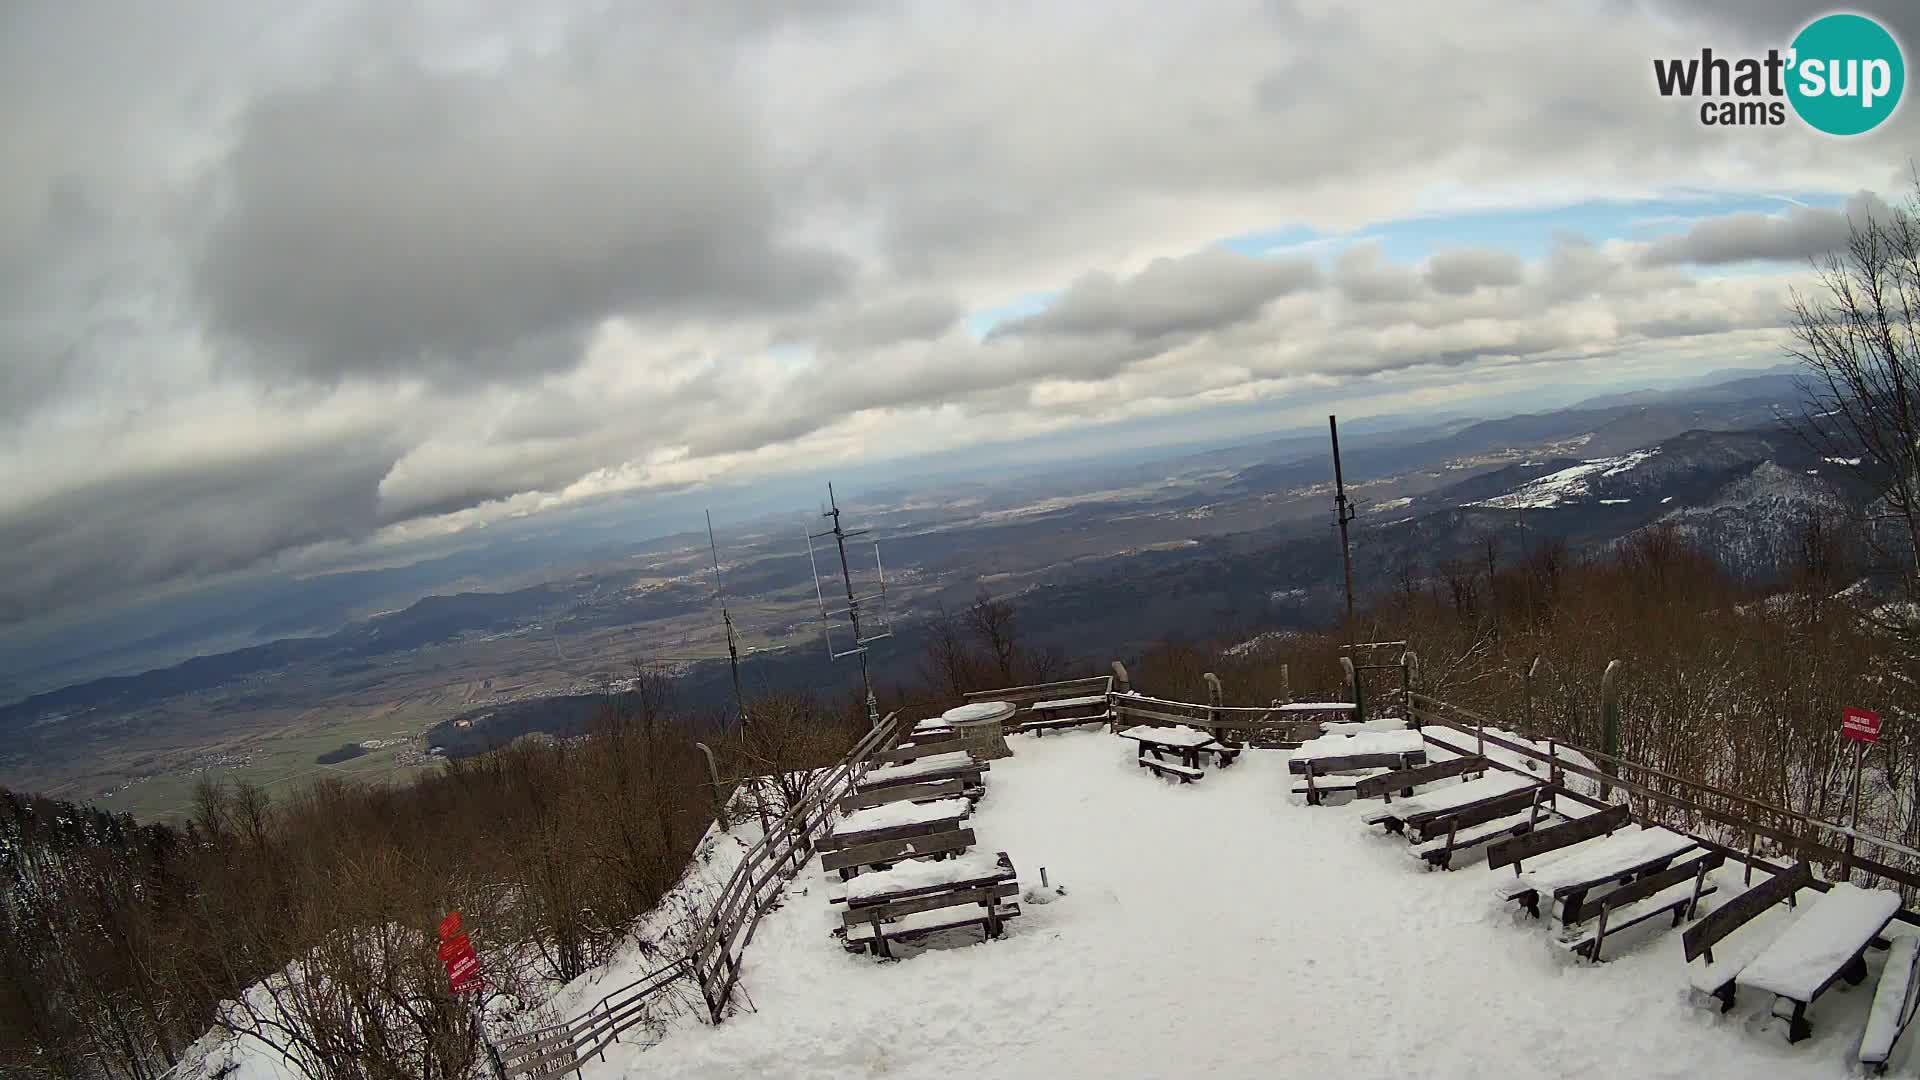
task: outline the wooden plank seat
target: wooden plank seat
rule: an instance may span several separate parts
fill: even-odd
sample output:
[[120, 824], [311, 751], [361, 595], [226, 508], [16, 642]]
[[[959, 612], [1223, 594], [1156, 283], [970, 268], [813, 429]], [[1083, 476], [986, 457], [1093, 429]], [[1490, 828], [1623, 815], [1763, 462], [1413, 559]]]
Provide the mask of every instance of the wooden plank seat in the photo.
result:
[[904, 743], [890, 750], [875, 754], [870, 760], [877, 766], [890, 766], [906, 764], [933, 756], [966, 752], [964, 744], [958, 737], [948, 736]]
[[1454, 854], [1497, 840], [1525, 835], [1533, 831], [1554, 816], [1553, 801], [1546, 788], [1536, 789], [1535, 797], [1526, 810], [1465, 825], [1457, 816], [1444, 819], [1446, 826], [1444, 834], [1439, 834], [1438, 827], [1441, 823], [1434, 822], [1436, 837], [1411, 845], [1410, 853], [1426, 862], [1430, 868], [1451, 870]]
[[851, 951], [870, 951], [883, 957], [891, 957], [890, 942], [911, 940], [932, 933], [975, 925], [983, 926], [986, 940], [1000, 937], [1005, 920], [1019, 915], [1019, 905], [1002, 901], [1018, 894], [1019, 886], [1014, 880], [978, 888], [954, 890], [849, 909], [843, 914], [846, 947]]
[[828, 894], [830, 903], [846, 903], [855, 908], [956, 889], [985, 887], [1016, 879], [1016, 873], [1007, 853], [966, 852], [943, 858], [912, 858], [900, 860], [887, 869], [866, 873], [853, 878]]
[[1322, 774], [1360, 768], [1383, 767], [1411, 768], [1427, 762], [1427, 744], [1419, 732], [1405, 730], [1377, 731], [1369, 730], [1350, 735], [1330, 734], [1305, 742], [1293, 752], [1289, 762], [1289, 771], [1295, 774], [1305, 774], [1308, 762], [1314, 762], [1314, 770]]
[[[1522, 810], [1529, 806], [1540, 783], [1530, 778], [1507, 772], [1492, 772], [1485, 776], [1454, 785], [1447, 785], [1403, 799], [1364, 816], [1363, 823], [1383, 825], [1388, 832], [1406, 832], [1410, 838], [1422, 841], [1432, 839], [1434, 823], [1450, 816], [1455, 819], [1449, 825], [1473, 825]], [[1437, 830], [1444, 835], [1446, 825]]]
[[1540, 917], [1542, 896], [1559, 905], [1558, 917], [1563, 924], [1577, 923], [1589, 891], [1616, 883], [1625, 884], [1642, 875], [1663, 870], [1677, 858], [1698, 848], [1693, 838], [1658, 826], [1649, 828], [1628, 828], [1574, 845], [1552, 859], [1541, 862], [1500, 889], [1502, 897], [1518, 902], [1531, 916]]
[[863, 868], [888, 866], [908, 858], [920, 859], [949, 857], [967, 851], [975, 843], [975, 835], [972, 829], [960, 828], [945, 832], [881, 842], [850, 846], [822, 852], [821, 858], [823, 870], [839, 873], [843, 880], [854, 876]]
[[1720, 963], [1715, 962], [1714, 950], [1722, 941], [1762, 913], [1779, 903], [1795, 904], [1798, 890], [1814, 885], [1810, 865], [1801, 862], [1738, 895], [1699, 921], [1683, 935], [1683, 953], [1693, 988], [1720, 1001], [1720, 1012], [1730, 1011], [1734, 1003], [1734, 981], [1743, 968], [1773, 943], [1773, 939], [1748, 938], [1733, 954], [1723, 956]]
[[[1398, 759], [1380, 764], [1348, 769], [1330, 776], [1322, 771], [1318, 760], [1308, 760], [1304, 767], [1304, 782], [1293, 786], [1292, 793], [1306, 796], [1307, 805], [1322, 805], [1327, 795], [1357, 792], [1360, 784], [1389, 773], [1406, 771], [1405, 767], [1410, 760], [1411, 755], [1400, 755]], [[1351, 764], [1353, 759], [1340, 759], [1339, 764]]]
[[1581, 929], [1561, 937], [1560, 945], [1593, 962], [1600, 962], [1607, 935], [1670, 913], [1672, 928], [1697, 914], [1700, 899], [1715, 892], [1717, 887], [1706, 884], [1707, 875], [1725, 862], [1722, 852], [1702, 850], [1693, 858], [1659, 872], [1645, 875], [1597, 900], [1585, 903], [1574, 916]]
[[1161, 776], [1177, 779], [1181, 783], [1190, 783], [1203, 778], [1205, 774], [1203, 770], [1177, 763], [1164, 761], [1140, 755], [1137, 759], [1137, 764]]
[[891, 803], [858, 810], [844, 816], [816, 845], [820, 851], [834, 851], [842, 848], [951, 831], [966, 817], [970, 807], [966, 799], [948, 798], [925, 803]]
[[1023, 711], [1016, 730], [1042, 735], [1049, 731], [1108, 722], [1111, 718], [1107, 695], [1103, 693], [1031, 702]]
[[1412, 797], [1414, 787], [1470, 773], [1481, 774], [1490, 767], [1484, 757], [1464, 756], [1400, 768], [1369, 778], [1355, 787], [1355, 797], [1364, 799], [1380, 797], [1391, 803], [1394, 791], [1399, 791], [1406, 797]]
[[965, 796], [966, 792], [962, 779], [956, 778], [924, 783], [912, 783], [855, 792], [841, 798], [836, 808], [844, 815], [865, 808], [897, 802], [926, 802]]
[[1905, 936], [1893, 939], [1870, 1009], [1868, 1022], [1862, 1036], [1858, 1056], [1861, 1063], [1877, 1075], [1885, 1072], [1894, 1047], [1920, 1006], [1920, 979], [1915, 979], [1916, 967], [1920, 960], [1920, 939]]
[[1850, 985], [1859, 985], [1868, 975], [1864, 954], [1900, 910], [1900, 894], [1888, 890], [1866, 889], [1846, 883], [1834, 883], [1827, 892], [1811, 901], [1779, 937], [1726, 981], [1723, 1003], [1729, 1009], [1733, 1003], [1735, 982], [1776, 994], [1776, 1016], [1783, 1002], [1788, 1008], [1788, 1042], [1798, 1042], [1812, 1033], [1805, 1011], [1823, 993], [1842, 978]]
[[1524, 860], [1547, 854], [1604, 835], [1608, 835], [1631, 824], [1630, 809], [1622, 803], [1548, 829], [1535, 830], [1489, 848], [1487, 854], [1489, 870], [1511, 865], [1517, 877], [1522, 873]]
[[982, 774], [990, 770], [988, 763], [974, 761], [970, 755], [961, 750], [920, 758], [910, 762], [869, 769], [855, 784], [856, 790], [865, 791], [905, 784], [930, 782], [958, 778], [965, 786], [978, 787], [983, 783]]

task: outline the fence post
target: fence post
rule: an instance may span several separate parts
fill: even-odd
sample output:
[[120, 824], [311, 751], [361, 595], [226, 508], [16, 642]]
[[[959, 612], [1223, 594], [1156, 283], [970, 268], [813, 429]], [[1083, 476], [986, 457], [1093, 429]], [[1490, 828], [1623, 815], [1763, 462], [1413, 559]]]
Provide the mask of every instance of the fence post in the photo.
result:
[[1290, 666], [1284, 663], [1280, 667], [1281, 699], [1282, 704], [1290, 704], [1293, 700], [1290, 679]]
[[724, 832], [730, 828], [719, 772], [714, 755], [709, 746], [703, 742], [693, 744], [703, 753], [709, 774], [715, 810], [716, 821]]
[[1361, 697], [1361, 689], [1358, 675], [1353, 659], [1347, 655], [1340, 658], [1349, 693], [1349, 700], [1354, 704], [1355, 721], [1365, 721], [1364, 704]]
[[1416, 730], [1421, 726], [1415, 712], [1414, 696], [1419, 675], [1420, 662], [1418, 654], [1409, 648], [1402, 653], [1402, 663], [1404, 709], [1409, 726]]
[[1534, 719], [1534, 681], [1537, 676], [1541, 661], [1540, 656], [1536, 654], [1523, 674], [1524, 712], [1524, 721], [1526, 725], [1526, 731], [1530, 735], [1537, 730]]
[[[1603, 751], [1610, 759], [1619, 757], [1619, 724], [1618, 673], [1622, 665], [1620, 660], [1613, 659], [1608, 662], [1603, 674], [1601, 687], [1602, 741]], [[1612, 760], [1607, 760], [1600, 763], [1602, 773], [1612, 778], [1618, 776], [1617, 767]], [[1600, 796], [1602, 802], [1610, 801], [1611, 785], [1602, 780]]]
[[1116, 660], [1112, 662], [1112, 667], [1116, 690], [1121, 693], [1127, 693], [1131, 692], [1129, 677], [1126, 669], [1120, 661]]

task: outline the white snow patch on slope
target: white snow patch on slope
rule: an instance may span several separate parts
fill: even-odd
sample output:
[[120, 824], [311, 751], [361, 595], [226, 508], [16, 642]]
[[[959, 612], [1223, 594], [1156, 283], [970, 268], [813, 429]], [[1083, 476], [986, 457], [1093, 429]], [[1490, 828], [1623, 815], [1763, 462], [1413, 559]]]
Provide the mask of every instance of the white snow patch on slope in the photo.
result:
[[[1763, 1021], [1769, 1002], [1754, 993], [1729, 1017], [1690, 1005], [1678, 936], [1643, 927], [1621, 933], [1603, 966], [1577, 962], [1553, 945], [1546, 929], [1490, 897], [1488, 871], [1466, 859], [1455, 873], [1428, 873], [1405, 858], [1406, 842], [1360, 824], [1373, 802], [1314, 808], [1289, 804], [1284, 753], [1255, 751], [1194, 785], [1167, 785], [1135, 767], [1133, 746], [1102, 732], [1013, 738], [1015, 757], [997, 762], [973, 822], [982, 850], [1007, 850], [1029, 888], [1043, 865], [1068, 892], [1045, 905], [1025, 904], [1004, 940], [983, 944], [967, 931], [892, 964], [845, 953], [828, 932], [839, 920], [816, 864], [761, 926], [745, 957], [743, 984], [754, 1005], [718, 1027], [681, 1027], [650, 1051], [618, 1046], [584, 1070], [588, 1080], [624, 1077], [999, 1078], [1504, 1076], [1716, 1078], [1846, 1076], [1871, 994], [1831, 993], [1813, 1008], [1814, 1037], [1794, 1046]], [[1741, 891], [1738, 870], [1726, 870], [1717, 901]], [[1782, 907], [1760, 921], [1793, 917]]]
[[1498, 509], [1534, 509], [1549, 508], [1585, 497], [1590, 493], [1590, 481], [1596, 478], [1608, 478], [1627, 472], [1659, 453], [1658, 448], [1634, 451], [1622, 456], [1593, 460], [1537, 478], [1508, 493], [1466, 505]]

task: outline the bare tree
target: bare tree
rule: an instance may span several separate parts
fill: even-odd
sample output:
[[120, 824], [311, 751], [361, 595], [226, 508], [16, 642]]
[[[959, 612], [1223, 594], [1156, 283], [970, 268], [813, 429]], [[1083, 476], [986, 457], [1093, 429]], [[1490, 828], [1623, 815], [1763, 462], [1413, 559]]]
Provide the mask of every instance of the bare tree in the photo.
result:
[[1885, 218], [1852, 221], [1846, 246], [1816, 262], [1818, 285], [1811, 294], [1794, 290], [1792, 308], [1793, 356], [1803, 367], [1804, 408], [1796, 426], [1803, 436], [1835, 463], [1847, 462], [1857, 470], [1887, 470], [1887, 490], [1872, 508], [1870, 536], [1910, 590], [1920, 581], [1920, 222], [1920, 177], [1916, 177], [1914, 192]]
[[1014, 605], [1009, 601], [995, 599], [983, 586], [965, 613], [965, 623], [987, 651], [997, 673], [1005, 686], [1015, 683], [1016, 658], [1019, 652], [1018, 636]]

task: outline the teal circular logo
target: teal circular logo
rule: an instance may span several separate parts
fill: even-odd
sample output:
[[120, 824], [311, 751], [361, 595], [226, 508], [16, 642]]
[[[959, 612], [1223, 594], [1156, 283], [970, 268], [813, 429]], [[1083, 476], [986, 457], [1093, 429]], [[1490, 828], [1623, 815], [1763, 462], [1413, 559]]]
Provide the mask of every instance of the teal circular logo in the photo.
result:
[[1828, 134], [1844, 136], [1861, 134], [1878, 126], [1896, 110], [1904, 88], [1904, 60], [1898, 41], [1876, 21], [1858, 14], [1838, 13], [1817, 18], [1800, 31], [1791, 44], [1787, 93], [1794, 110], [1808, 125]]

